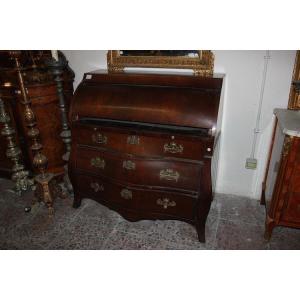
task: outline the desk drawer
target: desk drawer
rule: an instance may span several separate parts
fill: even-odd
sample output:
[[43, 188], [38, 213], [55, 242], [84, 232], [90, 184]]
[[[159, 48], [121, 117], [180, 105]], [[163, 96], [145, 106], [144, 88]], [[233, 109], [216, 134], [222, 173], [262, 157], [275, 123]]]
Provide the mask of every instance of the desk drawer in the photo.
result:
[[77, 184], [80, 188], [82, 194], [82, 191], [86, 196], [90, 197], [95, 200], [100, 200], [108, 202], [112, 202], [118, 204], [127, 208], [131, 208], [135, 207], [133, 198], [131, 192], [127, 190], [125, 186], [120, 185], [112, 183], [111, 181], [106, 179], [99, 176], [86, 175], [82, 174], [77, 174], [76, 179]]
[[173, 217], [178, 217], [186, 219], [193, 219], [193, 211], [197, 202], [197, 195], [189, 195], [177, 193], [146, 189], [141, 189], [127, 185], [125, 185], [108, 180], [99, 176], [95, 176], [83, 174], [77, 174], [76, 179], [77, 183], [84, 195], [100, 202], [103, 201], [109, 203], [109, 202], [142, 212], [157, 214]]
[[170, 188], [197, 191], [200, 184], [202, 163], [186, 162], [169, 159], [163, 159], [143, 158], [113, 153], [107, 151], [103, 151], [80, 147], [77, 150], [77, 168], [98, 174], [106, 177], [133, 184], [144, 186], [152, 186], [166, 188]]
[[184, 136], [165, 133], [149, 132], [141, 132], [132, 130], [125, 130], [113, 128], [91, 126], [89, 125], [82, 125], [79, 127], [73, 129], [72, 135], [76, 140], [77, 144], [94, 146], [135, 155], [143, 156], [166, 157], [172, 157], [196, 160], [202, 160], [207, 155], [212, 155], [213, 143], [213, 137], [182, 137]]

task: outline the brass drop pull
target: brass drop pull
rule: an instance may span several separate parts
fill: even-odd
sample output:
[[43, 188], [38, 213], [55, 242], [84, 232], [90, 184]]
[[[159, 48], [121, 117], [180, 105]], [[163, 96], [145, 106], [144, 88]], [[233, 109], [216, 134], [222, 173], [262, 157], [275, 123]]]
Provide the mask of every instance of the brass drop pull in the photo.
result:
[[101, 144], [107, 144], [107, 136], [104, 135], [98, 132], [93, 134], [92, 135], [92, 140], [94, 143]]
[[91, 166], [98, 168], [104, 169], [105, 167], [105, 160], [99, 157], [94, 157], [96, 158], [92, 158], [90, 162], [91, 164]]
[[165, 169], [160, 171], [160, 180], [164, 179], [165, 180], [171, 181], [175, 181], [177, 182], [180, 176], [180, 174], [176, 171], [175, 171], [172, 169]]
[[135, 135], [131, 135], [127, 137], [127, 144], [134, 145], [138, 145], [140, 141], [139, 136]]
[[135, 162], [134, 162], [130, 160], [125, 160], [127, 161], [123, 161], [123, 168], [129, 170], [135, 170], [136, 166]]
[[156, 203], [157, 203], [157, 205], [163, 206], [164, 209], [167, 209], [169, 207], [174, 207], [176, 206], [176, 202], [172, 200], [172, 202], [170, 199], [166, 198], [161, 199], [159, 198]]
[[90, 185], [90, 186], [94, 191], [95, 192], [104, 191], [104, 186], [102, 185], [98, 185], [100, 184], [96, 182], [92, 182]]
[[120, 193], [122, 198], [127, 199], [125, 200], [132, 199], [132, 191], [131, 191], [127, 189], [122, 189]]
[[172, 141], [172, 142], [164, 144], [164, 152], [169, 152], [173, 154], [178, 153], [182, 153], [184, 148], [182, 145], [178, 144], [175, 143], [177, 142]]

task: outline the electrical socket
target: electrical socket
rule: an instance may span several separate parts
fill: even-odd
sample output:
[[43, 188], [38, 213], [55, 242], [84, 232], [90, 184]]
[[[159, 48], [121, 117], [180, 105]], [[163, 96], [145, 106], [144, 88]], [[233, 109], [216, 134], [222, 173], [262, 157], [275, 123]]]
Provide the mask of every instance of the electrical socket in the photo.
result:
[[253, 158], [248, 158], [246, 159], [246, 163], [245, 167], [248, 169], [252, 169], [255, 170], [257, 167], [257, 159]]

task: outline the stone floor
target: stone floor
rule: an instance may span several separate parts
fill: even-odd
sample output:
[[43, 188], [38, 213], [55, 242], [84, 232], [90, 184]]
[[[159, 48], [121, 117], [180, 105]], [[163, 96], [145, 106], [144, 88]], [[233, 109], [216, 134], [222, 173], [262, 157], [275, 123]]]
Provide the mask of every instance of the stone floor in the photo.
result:
[[215, 198], [208, 218], [206, 232], [206, 243], [202, 244], [198, 242], [195, 229], [191, 225], [177, 221], [143, 221], [132, 223], [128, 222], [116, 213], [90, 199], [84, 199], [80, 208], [72, 209], [72, 199], [57, 200], [55, 204], [55, 214], [52, 218], [48, 217], [47, 210], [43, 204], [35, 205], [29, 214], [24, 212], [24, 207], [32, 202], [33, 193], [29, 192], [20, 197], [13, 193], [11, 181], [0, 179], [0, 249], [176, 249], [180, 250], [193, 249], [300, 249], [300, 230], [285, 228], [275, 228], [271, 241], [267, 243], [263, 237], [264, 229], [265, 209], [257, 201], [236, 196], [219, 194]]

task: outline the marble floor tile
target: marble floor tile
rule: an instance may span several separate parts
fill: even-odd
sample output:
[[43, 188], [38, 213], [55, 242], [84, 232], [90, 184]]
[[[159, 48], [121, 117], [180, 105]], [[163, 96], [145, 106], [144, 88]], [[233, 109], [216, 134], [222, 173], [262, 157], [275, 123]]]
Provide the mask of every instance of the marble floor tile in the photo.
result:
[[218, 219], [213, 217], [208, 217], [206, 227], [206, 243], [199, 243], [197, 232], [194, 226], [184, 222], [176, 221], [170, 221], [168, 225], [165, 229], [163, 239], [174, 244], [183, 245], [190, 248], [194, 246], [194, 249], [211, 249], [214, 247], [215, 243], [217, 228], [218, 223]]
[[30, 222], [25, 224], [19, 224], [11, 233], [11, 239], [14, 239], [17, 247], [24, 247], [24, 249], [36, 249], [45, 248], [50, 243], [66, 228], [67, 228], [73, 219], [80, 211], [74, 209], [68, 205], [69, 200], [64, 198], [64, 203], [54, 204], [55, 212], [53, 216], [49, 216], [47, 207], [43, 203], [39, 204], [40, 208], [32, 218]]
[[244, 223], [239, 221], [234, 221], [224, 220], [220, 219], [216, 236], [216, 241], [215, 248], [223, 250], [265, 250], [269, 248], [269, 244], [264, 240], [264, 225], [253, 225], [248, 223]]
[[195, 244], [189, 244], [191, 243], [186, 244], [176, 243], [168, 241], [164, 241], [162, 244], [162, 250], [212, 250], [209, 248], [205, 246], [207, 245], [199, 243], [199, 245]]
[[130, 222], [124, 219], [122, 219], [118, 224], [116, 228], [119, 231], [132, 234], [139, 235], [150, 238], [151, 239], [155, 239], [157, 240], [162, 239], [165, 233], [164, 233], [168, 225], [168, 224], [173, 221], [166, 220], [162, 221], [158, 220], [143, 220], [136, 222]]
[[[0, 191], [2, 192], [8, 190], [12, 190], [14, 187], [14, 183], [10, 180], [4, 178], [0, 178]], [[0, 199], [2, 198], [1, 195], [2, 196], [0, 193]]]
[[193, 226], [184, 222], [173, 220], [159, 220], [153, 221], [145, 220], [137, 222], [128, 222], [117, 213], [90, 199], [82, 199], [82, 205], [77, 209], [72, 208], [73, 198], [69, 197], [65, 199], [56, 199], [54, 203], [55, 215], [49, 219], [47, 208], [42, 204], [34, 205], [29, 213], [25, 213], [24, 208], [32, 203], [35, 194], [31, 191], [25, 192], [20, 197], [12, 191], [13, 183], [5, 179], [0, 179], [0, 249], [76, 249], [159, 250], [192, 250], [227, 249], [300, 249], [300, 230], [283, 227], [276, 227], [269, 243], [265, 241], [263, 237], [264, 232], [265, 208], [259, 205], [258, 201], [232, 195], [216, 194], [208, 217], [206, 229], [206, 243], [199, 243], [196, 230]]
[[66, 229], [55, 239], [48, 245], [47, 244], [46, 249], [69, 250], [75, 249], [78, 250], [83, 250], [87, 249], [94, 250], [98, 250], [102, 248], [103, 243], [107, 237], [107, 229], [103, 234], [101, 227], [97, 226], [97, 224], [92, 224], [94, 225], [88, 227], [76, 222], [74, 225]]
[[103, 249], [108, 250], [162, 250], [163, 248], [164, 243], [162, 241], [150, 238], [148, 237], [150, 236], [144, 236], [140, 234], [138, 235], [131, 233], [115, 230], [114, 230], [103, 245]]
[[81, 205], [85, 205], [84, 207], [72, 221], [67, 228], [46, 247], [48, 249], [101, 249], [104, 241], [105, 241], [116, 226], [118, 222], [116, 218], [113, 218], [114, 214], [110, 214], [108, 209], [97, 204], [97, 203], [86, 201]]
[[81, 208], [84, 204], [85, 206], [81, 214], [81, 216], [86, 216], [89, 218], [103, 218], [112, 222], [116, 223], [116, 224], [120, 222], [123, 218], [116, 212], [93, 200], [88, 199], [84, 199], [83, 198]]
[[264, 224], [266, 215], [265, 207], [260, 205], [258, 200], [250, 199], [244, 197], [240, 197], [232, 195], [227, 195], [221, 194], [217, 197], [221, 205], [220, 210], [220, 218], [223, 219], [233, 221], [241, 221], [247, 223], [258, 225]]
[[216, 194], [211, 204], [211, 207], [209, 212], [209, 216], [217, 218], [220, 216], [221, 208], [221, 204], [220, 199], [218, 195], [219, 194]]
[[270, 241], [270, 249], [275, 250], [300, 250], [300, 229], [291, 228], [283, 227], [274, 227], [272, 235]]

